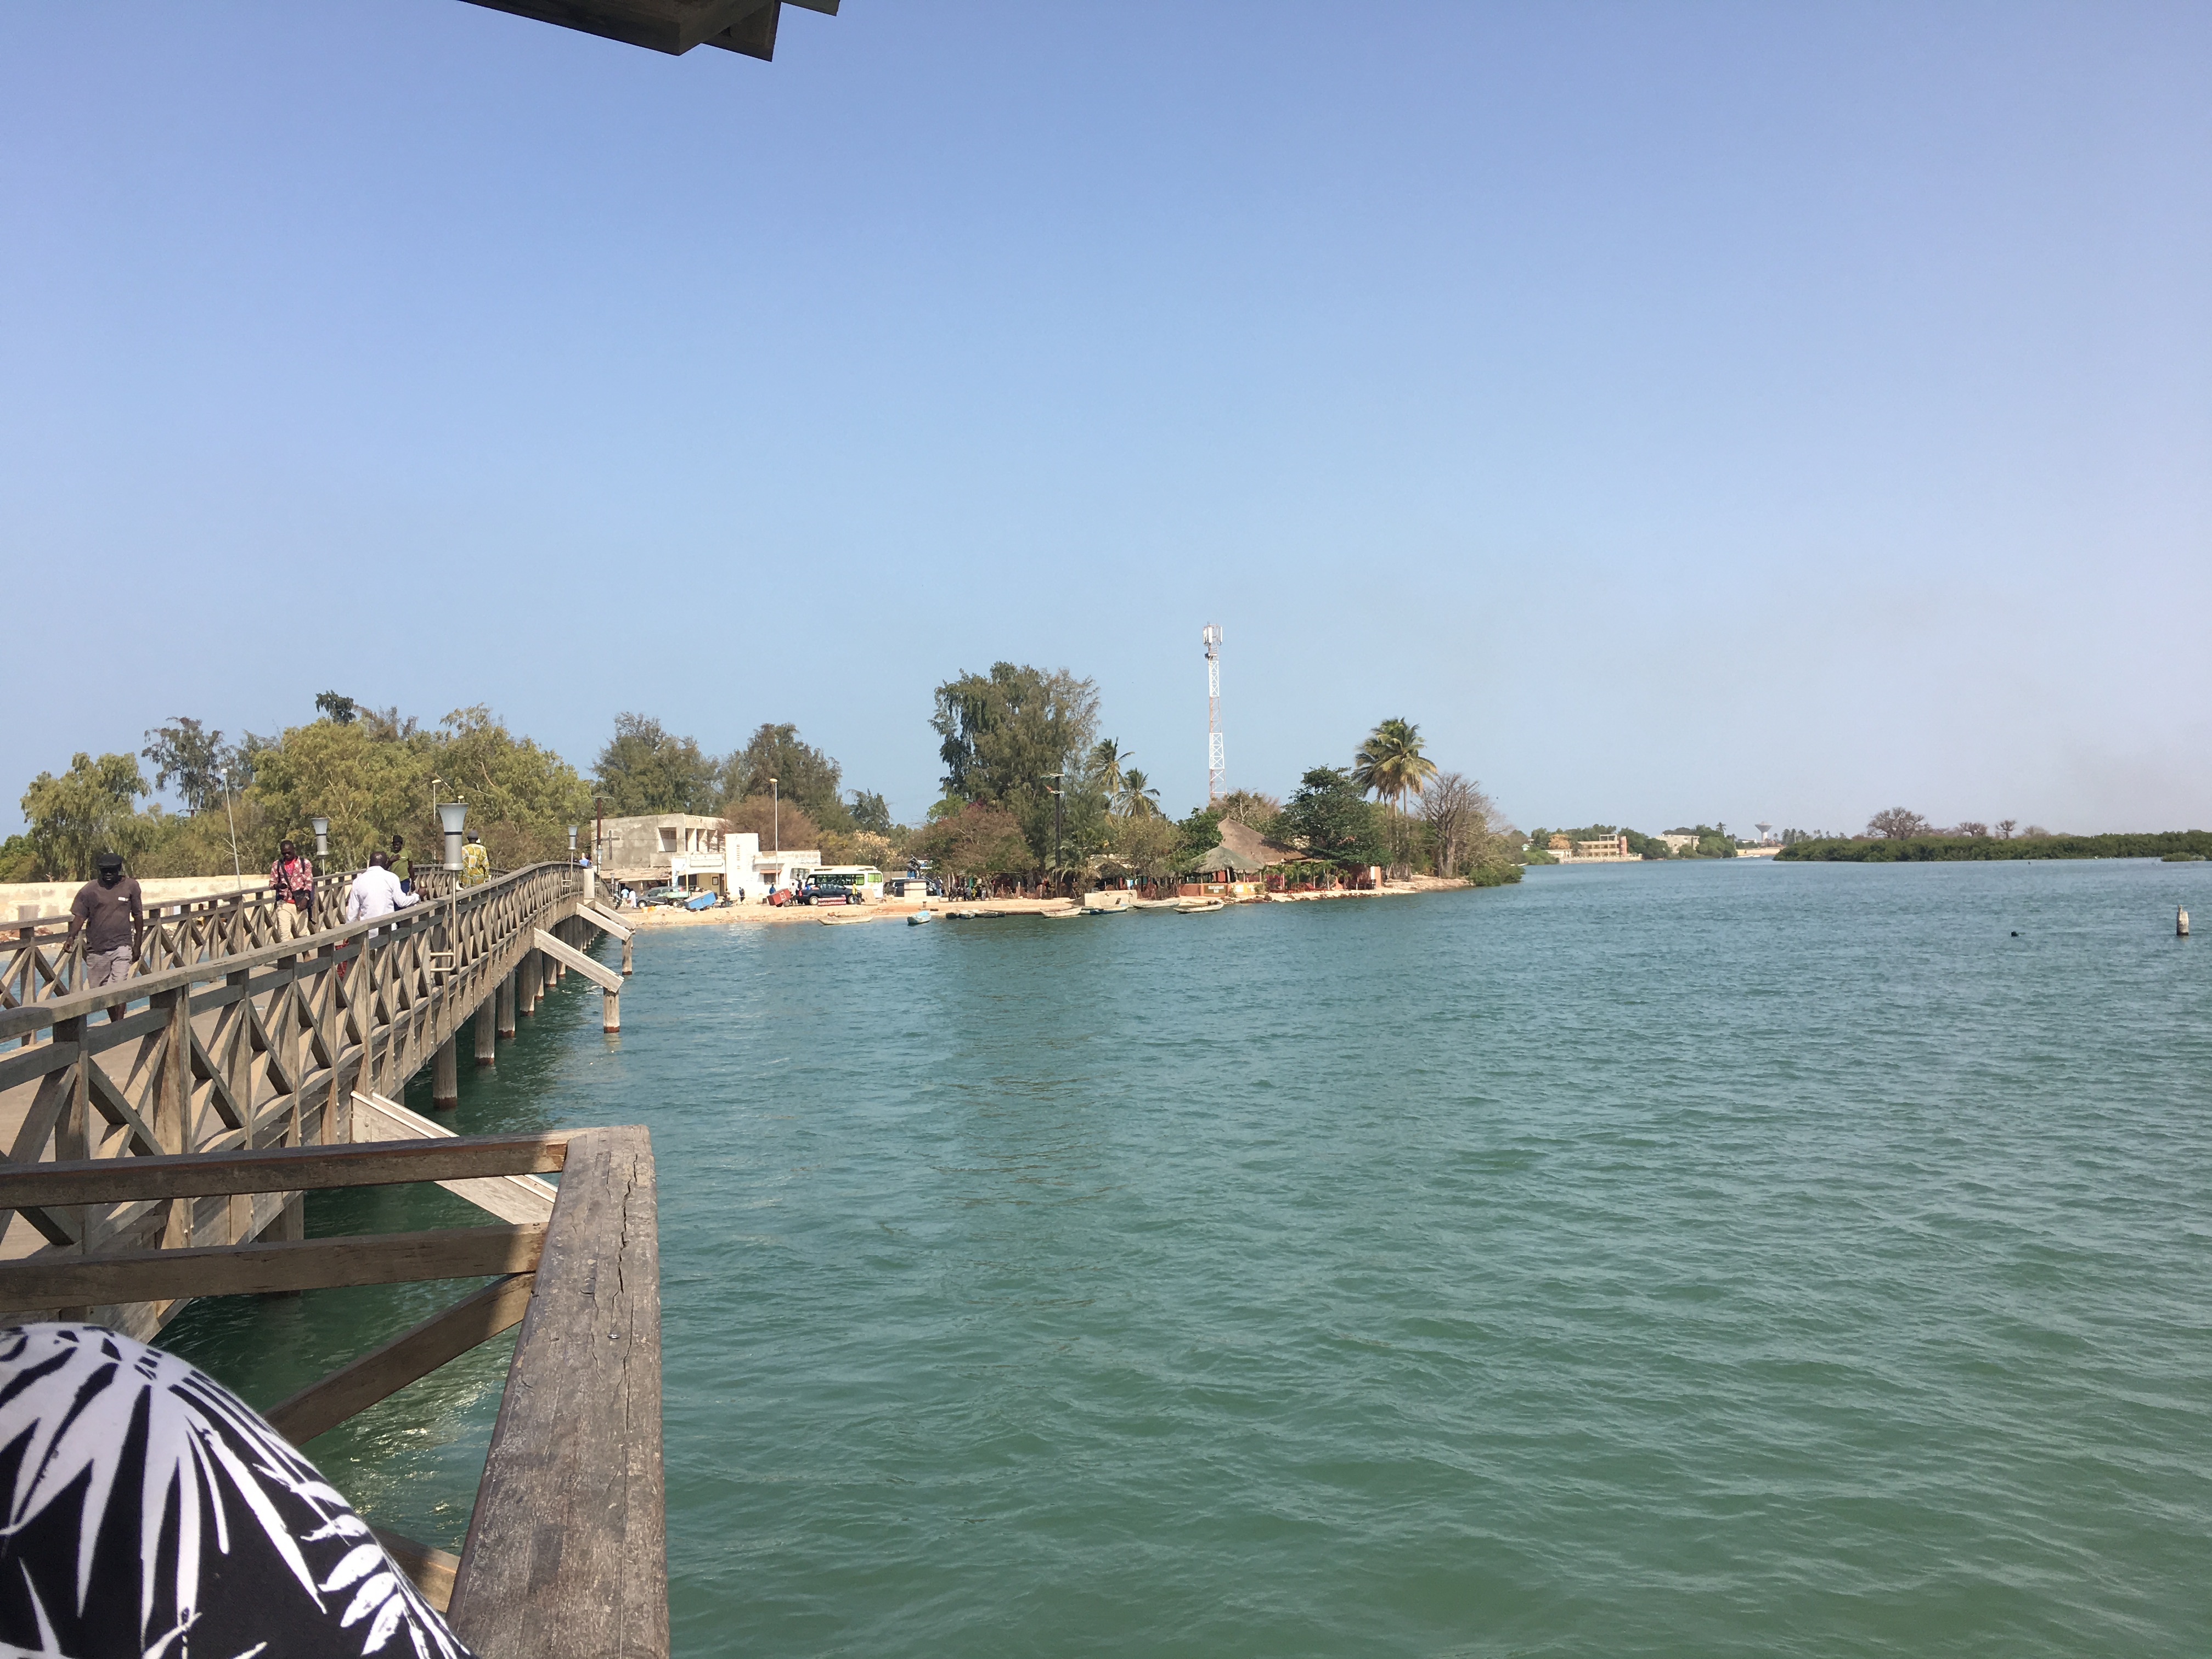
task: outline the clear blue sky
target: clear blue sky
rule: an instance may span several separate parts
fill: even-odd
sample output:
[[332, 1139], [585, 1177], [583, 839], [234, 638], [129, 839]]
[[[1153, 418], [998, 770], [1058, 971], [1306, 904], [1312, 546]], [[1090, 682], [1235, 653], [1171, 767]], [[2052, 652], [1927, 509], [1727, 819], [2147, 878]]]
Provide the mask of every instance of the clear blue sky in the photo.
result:
[[127, 749], [174, 713], [265, 732], [306, 718], [325, 687], [431, 717], [477, 701], [587, 767], [617, 709], [642, 709], [720, 749], [787, 719], [910, 817], [935, 795], [933, 685], [1001, 657], [1095, 675], [1112, 732], [1184, 811], [1204, 794], [1202, 623], [1222, 623], [1231, 781], [1281, 792], [1390, 714], [1419, 720], [1437, 758], [1480, 777], [1518, 822], [1856, 825], [1880, 806], [2085, 830], [2212, 824], [2212, 9], [2201, 5], [919, 4], [851, 0], [836, 20], [787, 10], [774, 65], [704, 50], [673, 59], [445, 0], [264, 3], [15, 5], [0, 11], [0, 482], [15, 718], [0, 729], [5, 796], [74, 750]]

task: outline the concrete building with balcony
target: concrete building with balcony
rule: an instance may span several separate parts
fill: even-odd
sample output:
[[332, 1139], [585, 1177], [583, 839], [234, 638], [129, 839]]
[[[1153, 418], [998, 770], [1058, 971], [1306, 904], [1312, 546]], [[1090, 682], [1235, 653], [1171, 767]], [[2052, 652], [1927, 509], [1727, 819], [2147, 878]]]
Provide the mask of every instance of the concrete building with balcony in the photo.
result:
[[757, 833], [726, 831], [720, 818], [683, 814], [659, 814], [605, 819], [599, 827], [596, 856], [604, 879], [639, 887], [670, 886], [714, 890], [733, 899], [757, 902], [778, 888], [795, 888], [807, 873], [822, 866], [818, 849], [762, 849]]

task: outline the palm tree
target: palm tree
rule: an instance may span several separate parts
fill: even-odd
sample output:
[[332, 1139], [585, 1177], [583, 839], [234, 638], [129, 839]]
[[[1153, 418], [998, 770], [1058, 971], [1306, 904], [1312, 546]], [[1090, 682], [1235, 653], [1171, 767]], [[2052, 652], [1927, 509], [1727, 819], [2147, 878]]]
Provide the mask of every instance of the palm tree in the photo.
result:
[[1352, 775], [1354, 784], [1400, 808], [1406, 795], [1421, 796], [1427, 781], [1437, 775], [1437, 766], [1423, 754], [1417, 726], [1401, 718], [1382, 721], [1357, 753]]
[[1391, 838], [1401, 865], [1410, 862], [1410, 837], [1401, 804], [1407, 794], [1420, 797], [1427, 782], [1437, 774], [1437, 765], [1422, 753], [1417, 725], [1395, 717], [1381, 721], [1356, 755], [1352, 781], [1364, 792], [1370, 792], [1389, 803]]
[[1124, 787], [1124, 764], [1131, 757], [1120, 750], [1117, 739], [1104, 737], [1094, 744], [1090, 756], [1090, 768], [1093, 779], [1109, 803], [1118, 800]]
[[1116, 799], [1116, 805], [1125, 817], [1139, 819], [1160, 815], [1158, 788], [1150, 785], [1145, 774], [1140, 769], [1130, 769], [1121, 774], [1121, 786]]

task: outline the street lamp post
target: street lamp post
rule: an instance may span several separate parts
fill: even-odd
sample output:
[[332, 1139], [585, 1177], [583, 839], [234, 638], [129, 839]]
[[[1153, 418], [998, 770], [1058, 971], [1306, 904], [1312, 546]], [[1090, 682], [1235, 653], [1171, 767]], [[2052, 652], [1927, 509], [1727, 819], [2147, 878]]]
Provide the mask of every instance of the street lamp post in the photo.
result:
[[463, 867], [462, 846], [466, 808], [465, 803], [457, 802], [436, 805], [444, 840], [444, 869], [458, 873]]
[[[1064, 786], [1049, 789], [1054, 799], [1054, 832], [1053, 868], [1056, 878], [1060, 872], [1064, 802]], [[1064, 785], [1064, 772], [1041, 775], [1051, 784]]]
[[319, 863], [328, 858], [328, 839], [329, 820], [325, 816], [311, 817], [310, 826], [315, 837], [317, 859]]
[[571, 863], [574, 863], [577, 847], [578, 826], [572, 824], [567, 827], [567, 832]]

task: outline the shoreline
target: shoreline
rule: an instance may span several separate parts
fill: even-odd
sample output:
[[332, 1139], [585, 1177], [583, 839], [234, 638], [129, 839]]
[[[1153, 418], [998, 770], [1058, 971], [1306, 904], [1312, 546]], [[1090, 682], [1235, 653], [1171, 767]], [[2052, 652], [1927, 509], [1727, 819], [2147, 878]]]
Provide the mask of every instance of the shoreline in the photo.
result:
[[[965, 901], [941, 898], [927, 901], [889, 899], [857, 906], [811, 907], [795, 903], [779, 907], [761, 903], [738, 904], [694, 912], [672, 905], [612, 912], [626, 926], [639, 930], [733, 924], [791, 925], [799, 924], [854, 925], [882, 921], [902, 920], [925, 908], [941, 920], [955, 908], [987, 910], [994, 916], [1038, 915], [1077, 908], [1078, 900], [1061, 898], [989, 898]], [[1471, 890], [1472, 884], [1462, 879], [1416, 877], [1407, 882], [1388, 882], [1375, 889], [1273, 894], [1232, 902], [1236, 903], [1300, 902], [1340, 899], [1411, 896], [1429, 892]]]

